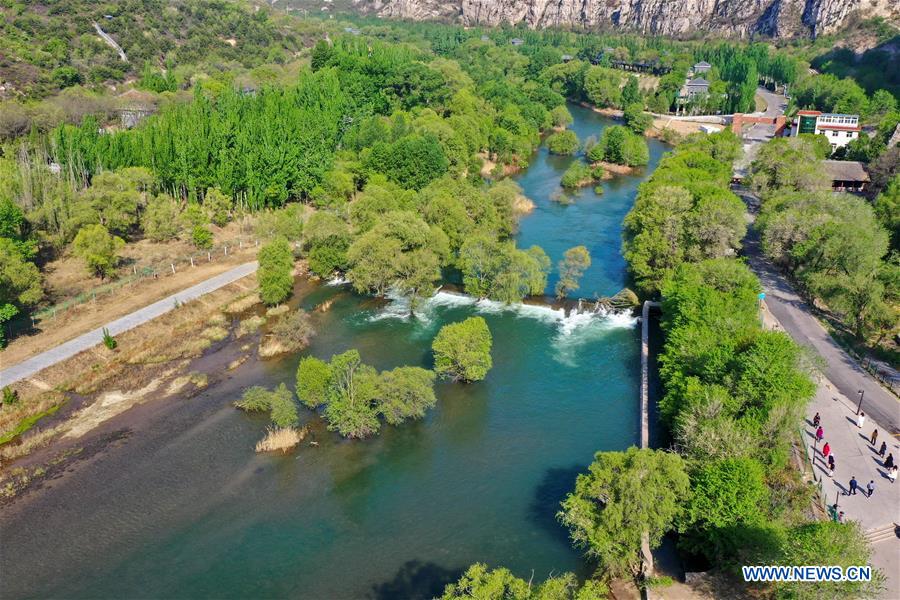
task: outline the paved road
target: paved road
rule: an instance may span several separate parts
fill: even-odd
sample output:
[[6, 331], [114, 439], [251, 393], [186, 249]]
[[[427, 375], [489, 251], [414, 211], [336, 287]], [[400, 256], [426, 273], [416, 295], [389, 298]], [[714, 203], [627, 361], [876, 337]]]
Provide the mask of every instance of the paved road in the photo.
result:
[[[241, 265], [113, 321], [105, 325], [112, 335], [116, 335], [152, 320], [172, 310], [176, 305], [187, 302], [214, 291], [257, 271], [258, 263], [255, 261]], [[102, 327], [71, 340], [17, 364], [0, 371], [0, 386], [5, 386], [28, 377], [69, 358], [102, 342]]]
[[[794, 290], [789, 281], [774, 268], [762, 254], [757, 233], [752, 228], [744, 243], [743, 253], [747, 258], [750, 266], [760, 279], [766, 294], [766, 305], [788, 334], [797, 342], [815, 350], [825, 361], [825, 375], [841, 393], [853, 404], [859, 400], [859, 390], [864, 391], [862, 411], [893, 435], [900, 435], [900, 403], [894, 395], [883, 387], [873, 378], [835, 342], [816, 318], [811, 314], [809, 306]], [[745, 191], [738, 191], [754, 214], [758, 207], [758, 199]]]

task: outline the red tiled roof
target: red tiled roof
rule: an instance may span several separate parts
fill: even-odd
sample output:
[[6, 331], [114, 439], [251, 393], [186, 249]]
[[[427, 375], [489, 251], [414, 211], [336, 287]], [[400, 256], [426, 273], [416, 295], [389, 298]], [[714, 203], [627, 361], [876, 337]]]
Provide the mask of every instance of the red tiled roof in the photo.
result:
[[821, 111], [809, 110], [801, 110], [796, 114], [804, 116], [817, 116], [823, 114]]

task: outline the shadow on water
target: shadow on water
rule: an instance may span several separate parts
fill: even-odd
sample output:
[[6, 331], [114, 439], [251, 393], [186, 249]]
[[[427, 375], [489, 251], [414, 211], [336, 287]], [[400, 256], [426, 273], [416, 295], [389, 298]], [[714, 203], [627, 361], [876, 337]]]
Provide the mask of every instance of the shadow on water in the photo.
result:
[[435, 598], [441, 595], [446, 585], [457, 580], [463, 573], [465, 569], [447, 569], [432, 562], [423, 562], [419, 560], [411, 560], [406, 562], [392, 579], [383, 583], [374, 585], [368, 597], [377, 600], [392, 600], [407, 599], [414, 600]]
[[556, 513], [560, 510], [560, 504], [569, 492], [573, 490], [577, 476], [586, 470], [584, 466], [574, 465], [566, 468], [555, 467], [547, 470], [535, 490], [533, 501], [529, 507], [529, 520], [535, 525], [542, 528], [564, 544], [570, 543], [567, 531], [559, 522], [556, 517]]

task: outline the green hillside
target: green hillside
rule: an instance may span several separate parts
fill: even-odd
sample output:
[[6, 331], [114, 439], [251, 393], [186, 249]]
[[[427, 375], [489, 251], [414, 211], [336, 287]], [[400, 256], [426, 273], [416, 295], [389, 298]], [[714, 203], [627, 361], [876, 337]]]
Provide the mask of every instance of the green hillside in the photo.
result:
[[[300, 47], [296, 33], [280, 25], [278, 16], [274, 16], [267, 10], [236, 2], [217, 0], [121, 0], [113, 2], [92, 2], [88, 0], [42, 0], [18, 2], [11, 0], [0, 0], [0, 78], [5, 86], [2, 96], [43, 97], [74, 84], [93, 84], [118, 82], [138, 75], [147, 63], [161, 67], [168, 61], [180, 64], [193, 64], [201, 62], [236, 62], [247, 67], [269, 62], [282, 62]], [[92, 24], [97, 24], [119, 44], [127, 55], [128, 62], [123, 62], [115, 49], [102, 40]]]

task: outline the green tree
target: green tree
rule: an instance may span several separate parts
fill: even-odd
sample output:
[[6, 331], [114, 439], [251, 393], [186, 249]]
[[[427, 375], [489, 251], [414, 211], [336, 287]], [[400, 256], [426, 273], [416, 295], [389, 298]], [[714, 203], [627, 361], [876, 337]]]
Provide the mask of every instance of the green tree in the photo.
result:
[[592, 66], [587, 69], [584, 79], [584, 91], [588, 99], [596, 106], [617, 108], [622, 105], [622, 94], [621, 83], [623, 77], [619, 71], [599, 66]]
[[[798, 526], [793, 528], [784, 536], [779, 563], [785, 565], [801, 565], [820, 564], [846, 567], [870, 564], [871, 550], [864, 533], [858, 523], [852, 521], [846, 524], [823, 521]], [[884, 574], [874, 569], [872, 581], [866, 582], [855, 582], [779, 583], [774, 586], [780, 595], [801, 600], [811, 600], [819, 598], [854, 597], [875, 598], [884, 590], [885, 582]]]
[[580, 588], [575, 574], [567, 573], [551, 577], [537, 585], [516, 577], [506, 568], [490, 569], [482, 563], [476, 563], [469, 567], [458, 581], [447, 585], [440, 600], [468, 599], [489, 600], [601, 600], [608, 597], [609, 591], [605, 583], [595, 580], [587, 580]]
[[361, 363], [358, 351], [350, 349], [346, 352], [332, 357], [330, 364], [331, 375], [326, 404], [323, 415], [328, 424], [329, 430], [336, 431], [342, 436], [354, 438], [363, 438], [377, 433], [380, 428], [376, 403], [378, 392], [378, 375], [372, 367]]
[[481, 317], [470, 317], [464, 321], [443, 326], [433, 341], [432, 348], [435, 358], [435, 371], [437, 375], [457, 381], [470, 382], [483, 380], [492, 366], [491, 352], [492, 336], [485, 320]]
[[571, 292], [579, 288], [579, 281], [585, 270], [589, 268], [591, 264], [591, 258], [586, 246], [577, 246], [566, 250], [564, 257], [558, 264], [559, 278], [555, 288], [556, 298], [565, 298]]
[[289, 243], [283, 238], [279, 237], [267, 243], [261, 247], [258, 256], [259, 265], [257, 273], [257, 278], [259, 283], [260, 297], [264, 303], [271, 306], [279, 304], [291, 296], [293, 288], [293, 269], [294, 259]]
[[738, 552], [734, 545], [741, 540], [735, 534], [735, 528], [755, 525], [765, 518], [763, 510], [770, 492], [766, 486], [762, 464], [752, 458], [727, 458], [702, 464], [691, 478], [692, 492], [679, 528], [683, 532], [689, 532], [685, 538], [693, 550], [702, 552], [713, 561], [725, 561]]
[[629, 76], [626, 84], [622, 90], [621, 101], [623, 106], [627, 107], [636, 104], [642, 106], [643, 102], [641, 92], [639, 88], [639, 82], [637, 76], [632, 75]]
[[5, 347], [5, 322], [12, 319], [21, 309], [37, 303], [43, 295], [41, 283], [41, 275], [36, 265], [26, 260], [19, 251], [18, 247], [12, 239], [0, 236], [0, 348]]
[[671, 529], [683, 509], [683, 501], [689, 497], [690, 483], [681, 457], [668, 452], [632, 447], [624, 452], [598, 452], [587, 473], [578, 476], [574, 490], [562, 503], [558, 518], [569, 530], [572, 541], [590, 557], [598, 559], [603, 568], [612, 576], [637, 575], [640, 571], [640, 555], [642, 535], [647, 532], [651, 548], [657, 547], [665, 534]]
[[119, 253], [125, 244], [124, 240], [111, 234], [102, 224], [93, 224], [81, 228], [75, 238], [73, 244], [75, 254], [83, 260], [90, 272], [104, 278], [112, 274], [119, 260]]
[[299, 362], [296, 375], [296, 393], [301, 402], [310, 408], [316, 408], [325, 404], [328, 399], [328, 392], [331, 385], [331, 370], [329, 364], [322, 360], [314, 357], [304, 357]]
[[564, 155], [570, 155], [575, 153], [579, 147], [579, 143], [576, 133], [568, 129], [553, 134], [548, 137], [546, 142], [549, 152], [553, 154]]
[[550, 112], [551, 121], [554, 127], [560, 128], [565, 127], [573, 122], [573, 118], [567, 107], [563, 104], [552, 109]]
[[435, 374], [431, 371], [417, 367], [398, 367], [390, 371], [381, 372], [378, 384], [378, 410], [389, 424], [396, 425], [408, 419], [419, 419], [423, 417], [428, 409], [432, 408], [436, 402], [433, 386]]
[[336, 215], [322, 211], [312, 214], [303, 230], [307, 240], [309, 265], [312, 272], [323, 277], [330, 277], [336, 272], [341, 272], [347, 269], [348, 263], [347, 252], [351, 242], [351, 236], [348, 225]]
[[229, 222], [231, 216], [232, 204], [231, 198], [224, 194], [217, 188], [209, 188], [203, 199], [203, 208], [209, 221], [217, 226], [221, 227], [225, 225]]
[[623, 113], [623, 119], [627, 127], [635, 133], [642, 136], [648, 128], [653, 124], [653, 118], [650, 114], [643, 112], [643, 106], [639, 103], [631, 103], [625, 105]]
[[149, 201], [141, 217], [141, 226], [144, 232], [152, 241], [165, 241], [177, 238], [182, 230], [181, 212], [179, 203], [170, 196], [162, 194], [156, 196]]

